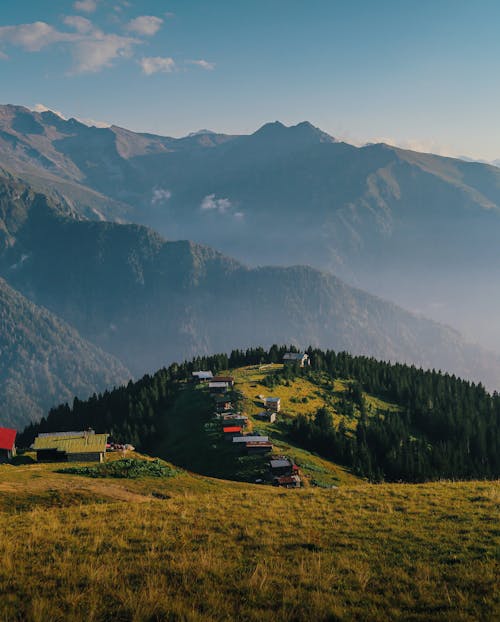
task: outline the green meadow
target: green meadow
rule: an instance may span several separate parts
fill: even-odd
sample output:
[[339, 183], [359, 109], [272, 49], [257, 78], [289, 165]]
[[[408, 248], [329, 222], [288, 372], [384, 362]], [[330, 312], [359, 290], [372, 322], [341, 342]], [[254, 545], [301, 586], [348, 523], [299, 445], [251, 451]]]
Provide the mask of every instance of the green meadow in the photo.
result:
[[336, 489], [306, 488], [291, 490], [213, 479], [181, 471], [167, 478], [98, 479], [56, 472], [59, 465], [0, 466], [0, 621], [73, 621], [92, 622], [114, 620], [150, 621], [253, 620], [422, 620], [495, 620], [499, 617], [500, 487], [498, 482], [406, 484], [346, 484]]

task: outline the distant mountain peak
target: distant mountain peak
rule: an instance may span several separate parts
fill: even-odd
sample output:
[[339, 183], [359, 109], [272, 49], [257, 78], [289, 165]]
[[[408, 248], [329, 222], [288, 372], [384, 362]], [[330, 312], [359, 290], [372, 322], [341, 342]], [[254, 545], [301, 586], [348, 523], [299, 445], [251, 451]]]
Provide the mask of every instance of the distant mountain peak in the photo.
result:
[[275, 135], [280, 134], [287, 129], [285, 125], [277, 120], [275, 121], [266, 123], [263, 125], [252, 134], [253, 136], [260, 135]]
[[262, 126], [255, 132], [251, 136], [257, 137], [290, 139], [294, 141], [298, 140], [305, 143], [332, 142], [337, 142], [335, 138], [315, 126], [308, 121], [302, 121], [295, 125], [286, 126], [281, 121], [276, 121], [267, 123]]
[[208, 135], [217, 135], [217, 132], [211, 130], [205, 129], [201, 129], [196, 131], [191, 132], [186, 136], [189, 137], [194, 137]]

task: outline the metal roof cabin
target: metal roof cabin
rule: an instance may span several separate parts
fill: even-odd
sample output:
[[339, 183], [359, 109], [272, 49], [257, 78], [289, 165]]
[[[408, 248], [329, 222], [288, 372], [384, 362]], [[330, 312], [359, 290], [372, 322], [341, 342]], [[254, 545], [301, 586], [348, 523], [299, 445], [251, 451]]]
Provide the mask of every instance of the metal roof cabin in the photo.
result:
[[256, 414], [255, 417], [260, 420], [268, 422], [273, 423], [276, 421], [276, 412], [275, 412], [271, 410], [267, 410]]
[[247, 436], [242, 436], [233, 438], [233, 443], [238, 443], [259, 442], [268, 442], [269, 440], [270, 439], [266, 436], [252, 435], [245, 435]]
[[281, 407], [281, 399], [278, 397], [266, 397], [263, 399], [264, 405], [265, 407], [273, 411], [278, 412], [280, 411]]
[[198, 382], [207, 382], [212, 380], [213, 376], [213, 375], [212, 371], [206, 370], [208, 371], [200, 371], [192, 372], [193, 379]]
[[0, 427], [0, 463], [8, 462], [16, 455], [15, 438], [16, 440], [17, 431], [13, 429], [8, 428]]
[[225, 382], [231, 387], [235, 386], [234, 385], [234, 377], [230, 376], [224, 376], [220, 375], [218, 376], [214, 376], [213, 379], [214, 382]]
[[251, 441], [244, 444], [245, 449], [247, 454], [255, 454], [270, 453], [273, 449], [273, 444], [269, 441]]
[[32, 447], [37, 452], [37, 461], [42, 462], [103, 462], [105, 457], [108, 434], [97, 434], [92, 430], [76, 432], [48, 433], [41, 434], [36, 437]]
[[300, 353], [286, 352], [283, 357], [283, 364], [299, 364], [301, 368], [307, 365], [310, 365], [310, 359], [307, 353]]
[[209, 389], [211, 393], [227, 393], [225, 392], [229, 389], [229, 385], [228, 382], [222, 381], [218, 381], [212, 380], [209, 384]]

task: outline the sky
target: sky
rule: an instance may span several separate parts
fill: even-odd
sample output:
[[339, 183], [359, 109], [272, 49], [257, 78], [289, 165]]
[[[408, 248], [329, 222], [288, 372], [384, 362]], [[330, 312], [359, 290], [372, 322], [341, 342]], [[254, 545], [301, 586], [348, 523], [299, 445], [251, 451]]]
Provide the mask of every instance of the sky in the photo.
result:
[[418, 150], [488, 160], [500, 159], [500, 73], [497, 66], [500, 55], [500, 1], [491, 0], [248, 0], [25, 0], [18, 2], [2, 2], [0, 9], [0, 103], [42, 106], [61, 112], [64, 116], [119, 125], [135, 130], [178, 137], [203, 128], [230, 133], [250, 133], [268, 121], [279, 120], [288, 125], [307, 120], [334, 136], [355, 144], [384, 141]]

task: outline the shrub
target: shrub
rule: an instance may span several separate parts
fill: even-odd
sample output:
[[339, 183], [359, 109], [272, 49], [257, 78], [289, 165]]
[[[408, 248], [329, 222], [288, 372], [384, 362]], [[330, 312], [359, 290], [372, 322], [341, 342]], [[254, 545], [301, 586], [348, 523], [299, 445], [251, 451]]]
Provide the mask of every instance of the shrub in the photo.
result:
[[77, 475], [95, 478], [121, 478], [136, 479], [142, 477], [174, 477], [178, 472], [159, 459], [149, 461], [134, 459], [123, 459], [94, 466], [72, 467], [66, 467], [56, 472]]

